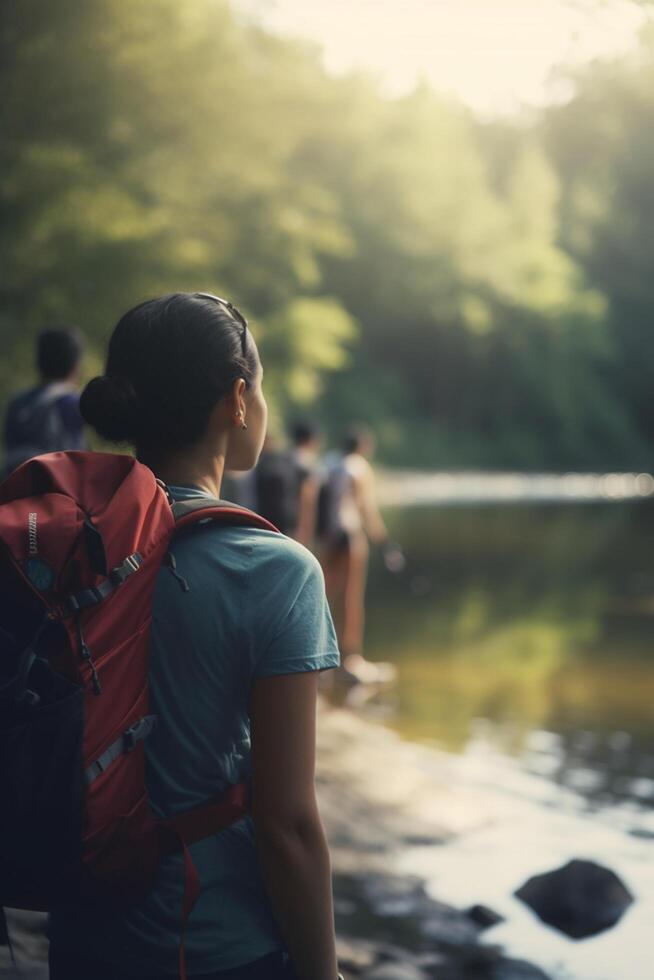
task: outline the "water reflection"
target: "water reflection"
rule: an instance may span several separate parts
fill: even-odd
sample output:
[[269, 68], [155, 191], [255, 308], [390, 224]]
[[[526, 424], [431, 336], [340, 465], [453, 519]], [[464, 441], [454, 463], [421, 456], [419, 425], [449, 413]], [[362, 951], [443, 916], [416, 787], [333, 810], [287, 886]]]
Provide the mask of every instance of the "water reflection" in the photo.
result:
[[631, 503], [481, 505], [461, 507], [415, 507], [388, 511], [393, 535], [406, 546], [407, 571], [400, 579], [387, 576], [381, 568], [373, 568], [370, 584], [369, 649], [373, 657], [393, 660], [401, 667], [394, 722], [406, 736], [460, 751], [480, 738], [523, 760], [525, 767], [578, 792], [593, 806], [621, 800], [654, 805], [654, 556], [651, 549], [654, 527], [654, 503], [645, 500]]

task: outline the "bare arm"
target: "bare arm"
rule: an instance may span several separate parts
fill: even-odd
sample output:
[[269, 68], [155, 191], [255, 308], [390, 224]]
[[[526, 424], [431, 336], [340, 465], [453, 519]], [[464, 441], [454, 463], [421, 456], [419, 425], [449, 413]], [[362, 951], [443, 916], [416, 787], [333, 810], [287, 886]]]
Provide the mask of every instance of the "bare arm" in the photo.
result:
[[365, 531], [372, 542], [376, 544], [382, 544], [388, 539], [388, 533], [377, 504], [374, 479], [374, 473], [370, 465], [367, 461], [360, 458], [357, 470], [352, 476], [355, 496]]
[[274, 915], [288, 949], [299, 980], [335, 980], [337, 973], [329, 854], [316, 802], [314, 781], [315, 763], [315, 721], [318, 673], [310, 672], [257, 679], [254, 685], [250, 703], [253, 775], [252, 812], [263, 874]]

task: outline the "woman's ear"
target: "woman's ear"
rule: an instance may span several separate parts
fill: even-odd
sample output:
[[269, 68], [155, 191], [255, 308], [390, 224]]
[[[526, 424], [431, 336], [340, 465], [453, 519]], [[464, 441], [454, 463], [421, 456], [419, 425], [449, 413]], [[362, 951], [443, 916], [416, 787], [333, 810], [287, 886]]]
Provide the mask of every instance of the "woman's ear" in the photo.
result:
[[233, 424], [242, 424], [245, 419], [246, 406], [245, 399], [246, 385], [244, 379], [238, 378], [233, 384], [230, 392], [227, 397], [228, 410]]
[[228, 391], [214, 407], [210, 421], [212, 426], [218, 431], [228, 430], [243, 426], [245, 420], [246, 408], [245, 397], [246, 387], [244, 379], [237, 379]]

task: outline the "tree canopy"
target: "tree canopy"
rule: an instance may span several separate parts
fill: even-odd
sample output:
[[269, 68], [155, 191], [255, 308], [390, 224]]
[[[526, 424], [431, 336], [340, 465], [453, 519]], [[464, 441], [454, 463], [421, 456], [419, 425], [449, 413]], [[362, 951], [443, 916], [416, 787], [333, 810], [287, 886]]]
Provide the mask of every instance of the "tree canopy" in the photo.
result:
[[649, 397], [652, 370], [646, 351], [654, 297], [652, 232], [654, 141], [654, 34], [645, 31], [638, 52], [609, 64], [595, 64], [579, 75], [571, 101], [517, 121], [481, 122], [461, 106], [421, 85], [407, 97], [387, 100], [366, 76], [330, 77], [312, 46], [274, 36], [238, 16], [224, 0], [7, 0], [0, 9], [2, 269], [0, 312], [4, 351], [0, 385], [4, 397], [28, 378], [33, 334], [46, 323], [74, 322], [87, 333], [97, 362], [112, 325], [125, 309], [148, 296], [180, 289], [210, 289], [233, 299], [251, 319], [265, 361], [268, 391], [279, 421], [304, 412], [320, 419], [332, 434], [352, 419], [370, 422], [379, 431], [381, 452], [389, 462], [435, 466], [593, 467], [648, 466], [654, 410]]

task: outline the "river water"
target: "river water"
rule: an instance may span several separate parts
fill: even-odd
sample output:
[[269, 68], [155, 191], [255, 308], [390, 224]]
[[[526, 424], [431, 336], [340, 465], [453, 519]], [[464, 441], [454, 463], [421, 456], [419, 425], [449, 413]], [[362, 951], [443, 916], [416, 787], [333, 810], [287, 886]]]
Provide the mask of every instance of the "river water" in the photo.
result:
[[[394, 505], [384, 511], [391, 533], [405, 548], [407, 568], [393, 576], [373, 561], [368, 591], [368, 656], [396, 663], [400, 677], [395, 695], [369, 708], [408, 739], [436, 745], [457, 755], [456, 778], [488, 787], [492, 818], [484, 829], [441, 851], [416, 849], [405, 856], [405, 869], [427, 874], [438, 897], [453, 901], [485, 900], [507, 916], [507, 922], [488, 935], [560, 976], [583, 980], [652, 980], [651, 931], [654, 913], [654, 502], [646, 477], [622, 494], [618, 476], [598, 482], [599, 493], [546, 494], [526, 477], [515, 494], [484, 492], [459, 500], [451, 493], [430, 504], [428, 492], [412, 505], [400, 505], [411, 494], [385, 494]], [[539, 924], [510, 894], [531, 874], [552, 868], [574, 856], [589, 857], [618, 871], [638, 900], [616, 928], [595, 939], [574, 943]]]

